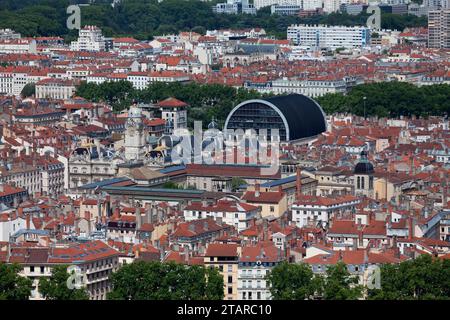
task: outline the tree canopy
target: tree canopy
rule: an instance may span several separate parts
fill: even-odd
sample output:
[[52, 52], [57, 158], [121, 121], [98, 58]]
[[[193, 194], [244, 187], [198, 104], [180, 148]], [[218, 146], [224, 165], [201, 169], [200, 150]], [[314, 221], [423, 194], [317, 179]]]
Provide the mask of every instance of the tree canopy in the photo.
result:
[[21, 92], [21, 97], [24, 98], [30, 97], [34, 95], [35, 95], [35, 84], [33, 83], [29, 83], [25, 85]]
[[145, 90], [135, 90], [129, 81], [120, 81], [118, 82], [105, 82], [99, 85], [92, 83], [83, 83], [79, 86], [76, 94], [94, 102], [105, 101], [112, 105], [115, 111], [118, 112], [130, 106], [133, 100], [145, 103], [155, 103], [169, 97], [174, 97], [183, 101], [189, 104], [188, 111], [188, 124], [192, 129], [194, 120], [201, 121], [205, 127], [214, 117], [219, 123], [219, 125], [223, 125], [227, 116], [234, 106], [241, 102], [250, 99], [263, 97], [260, 93], [242, 88], [237, 89], [233, 87], [229, 86], [214, 84], [208, 84], [188, 83], [190, 84], [156, 82], [151, 84]]
[[21, 267], [16, 264], [10, 264], [0, 263], [0, 300], [27, 300], [31, 294], [32, 286], [32, 282], [30, 279], [20, 276], [19, 273], [21, 271]]
[[338, 262], [337, 264], [327, 267], [326, 274], [324, 278], [323, 287], [323, 298], [327, 300], [353, 300], [362, 297], [362, 293], [363, 287], [360, 285], [358, 285], [358, 277], [350, 274], [348, 270], [346, 265], [342, 262]]
[[303, 300], [308, 299], [319, 293], [320, 294], [322, 278], [314, 275], [310, 267], [306, 264], [297, 264], [282, 262], [272, 269], [268, 275], [267, 280], [270, 285], [270, 290], [273, 300]]
[[[450, 114], [450, 85], [447, 84], [424, 86], [419, 87], [409, 83], [396, 82], [386, 82], [366, 84], [355, 86], [349, 93], [345, 95], [339, 93], [327, 94], [316, 99], [327, 114], [340, 113], [350, 113], [362, 116], [365, 114], [369, 116], [375, 115], [381, 117], [418, 116], [426, 116], [435, 115], [442, 116]], [[366, 100], [364, 105], [364, 96]]]
[[[130, 106], [133, 100], [148, 103], [154, 103], [169, 97], [174, 97], [188, 103], [188, 126], [192, 128], [194, 120], [202, 121], [204, 127], [214, 118], [222, 126], [234, 106], [246, 100], [271, 96], [242, 88], [237, 89], [226, 85], [189, 83], [188, 84], [155, 82], [151, 84], [145, 90], [137, 90], [133, 88], [131, 83], [127, 81], [118, 82], [106, 82], [99, 85], [85, 82], [80, 85], [76, 94], [94, 102], [104, 101], [112, 105], [115, 111], [118, 112]], [[349, 113], [361, 116], [397, 117], [402, 116], [444, 116], [450, 114], [450, 85], [446, 84], [425, 86], [420, 87], [407, 83], [394, 81], [378, 83], [364, 84], [353, 87], [351, 91], [345, 95], [339, 93], [329, 94], [316, 98], [326, 114], [343, 113]]]
[[444, 259], [434, 258], [429, 255], [423, 255], [413, 260], [405, 261], [399, 264], [386, 264], [381, 266], [380, 280], [381, 284], [381, 289], [373, 289], [368, 291], [368, 299], [397, 300], [415, 300], [434, 299], [432, 300], [450, 299], [450, 259]]
[[69, 289], [67, 285], [67, 281], [70, 275], [67, 270], [67, 266], [63, 265], [55, 266], [52, 270], [52, 275], [48, 278], [44, 278], [40, 279], [39, 284], [39, 290], [45, 299], [52, 300], [86, 300], [90, 298], [86, 290], [82, 288], [80, 289], [72, 288], [74, 289]]
[[171, 262], [169, 263], [136, 261], [130, 264], [125, 265], [112, 275], [113, 290], [108, 295], [108, 299], [119, 300], [216, 300], [223, 299], [223, 278], [216, 268], [206, 268], [198, 265], [188, 266]]
[[[206, 2], [199, 0], [165, 0], [160, 3], [156, 0], [123, 0], [112, 8], [111, 1], [98, 0], [93, 3], [89, 1], [77, 1], [91, 4], [87, 6], [83, 6], [81, 10], [82, 15], [81, 20], [81, 25], [96, 25], [102, 28], [106, 36], [133, 36], [139, 39], [150, 39], [154, 36], [182, 31], [193, 31], [204, 33], [205, 29], [236, 28], [248, 28], [259, 27], [263, 28], [270, 34], [280, 38], [286, 38], [286, 30], [289, 25], [302, 23], [307, 24], [350, 25], [365, 25], [368, 14], [351, 15], [344, 13], [334, 13], [303, 18], [295, 16], [271, 15], [270, 7], [259, 9], [256, 15], [239, 14], [235, 15], [225, 14], [217, 14], [212, 12], [212, 2]], [[66, 8], [74, 2], [70, 0], [3, 0], [0, 4], [0, 28], [12, 28], [26, 36], [63, 36], [68, 40], [74, 39], [77, 34], [76, 30], [67, 30], [66, 25]], [[417, 26], [426, 26], [427, 22], [426, 17], [418, 17], [411, 15], [401, 15], [382, 13], [382, 28], [402, 30], [406, 27]]]

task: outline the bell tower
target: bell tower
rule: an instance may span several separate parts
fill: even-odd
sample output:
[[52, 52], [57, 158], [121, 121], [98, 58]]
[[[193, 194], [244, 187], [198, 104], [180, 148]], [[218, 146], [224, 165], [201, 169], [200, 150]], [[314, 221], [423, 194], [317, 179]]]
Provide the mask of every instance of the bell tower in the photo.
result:
[[128, 112], [128, 117], [126, 122], [125, 139], [124, 143], [125, 149], [125, 158], [128, 160], [139, 160], [145, 146], [145, 133], [144, 133], [142, 117], [141, 109], [135, 105], [132, 105]]
[[355, 195], [366, 196], [374, 199], [374, 169], [373, 165], [369, 162], [367, 153], [364, 149], [360, 155], [360, 160], [356, 165], [354, 169], [354, 183]]

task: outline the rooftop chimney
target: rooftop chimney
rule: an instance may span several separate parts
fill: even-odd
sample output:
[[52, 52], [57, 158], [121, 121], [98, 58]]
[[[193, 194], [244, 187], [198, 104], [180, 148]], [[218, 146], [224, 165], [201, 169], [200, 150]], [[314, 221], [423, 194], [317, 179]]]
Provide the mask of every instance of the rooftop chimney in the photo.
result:
[[260, 185], [259, 183], [255, 183], [255, 197], [259, 197], [260, 195]]
[[296, 195], [297, 200], [299, 200], [301, 198], [302, 190], [301, 173], [301, 170], [299, 166], [297, 166], [296, 173], [296, 190], [297, 194]]

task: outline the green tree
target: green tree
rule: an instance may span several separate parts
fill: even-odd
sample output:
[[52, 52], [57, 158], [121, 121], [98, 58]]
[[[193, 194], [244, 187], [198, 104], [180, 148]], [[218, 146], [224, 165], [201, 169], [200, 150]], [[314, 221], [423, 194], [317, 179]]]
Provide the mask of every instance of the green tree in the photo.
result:
[[320, 293], [321, 287], [321, 277], [315, 277], [310, 267], [306, 264], [298, 264], [283, 262], [273, 268], [266, 278], [270, 286], [270, 291], [274, 300], [300, 300], [309, 299]]
[[[426, 116], [435, 115], [442, 116], [450, 114], [450, 85], [446, 84], [434, 85], [418, 87], [412, 84], [401, 82], [382, 82], [378, 83], [364, 84], [356, 86], [346, 95], [340, 94], [328, 94], [317, 98], [318, 103], [323, 107], [325, 112], [330, 114], [335, 113], [352, 113], [361, 116], [365, 113], [369, 116], [375, 115], [381, 117], [398, 117], [402, 115], [407, 116], [415, 115], [418, 116]], [[365, 106], [364, 103], [364, 97], [366, 97]]]
[[177, 184], [172, 181], [168, 181], [164, 183], [162, 187], [168, 189], [184, 189], [181, 187]]
[[223, 278], [217, 270], [212, 270], [198, 265], [188, 266], [171, 262], [172, 263], [150, 262], [138, 261], [124, 266], [112, 275], [113, 290], [108, 295], [108, 299], [117, 300], [188, 300], [223, 299]]
[[16, 264], [12, 264], [0, 263], [0, 300], [27, 300], [31, 294], [32, 286], [32, 282], [30, 279], [20, 276], [19, 273], [21, 271], [21, 267]]
[[24, 98], [30, 97], [34, 95], [35, 95], [35, 85], [34, 83], [30, 83], [25, 85], [21, 92], [21, 97]]
[[[157, 0], [130, 0], [122, 1], [113, 7], [105, 0], [98, 0], [82, 8], [82, 25], [95, 25], [100, 26], [106, 36], [138, 35], [139, 39], [150, 39], [154, 36], [182, 31], [198, 30], [203, 34], [204, 29], [235, 28], [249, 28], [257, 26], [265, 29], [269, 35], [284, 39], [286, 38], [286, 30], [289, 25], [302, 23], [307, 24], [345, 25], [365, 25], [368, 14], [351, 15], [344, 13], [333, 13], [303, 18], [296, 16], [272, 15], [269, 7], [259, 9], [256, 15], [241, 14], [233, 15], [216, 14], [212, 10], [210, 3], [199, 0], [166, 0], [159, 3]], [[66, 7], [74, 1], [66, 0], [23, 0], [19, 1], [4, 0], [0, 1], [0, 28], [10, 27], [26, 36], [64, 36], [66, 41], [72, 39], [76, 32], [66, 29]], [[382, 13], [382, 28], [402, 30], [407, 27], [427, 25], [427, 18], [410, 15], [403, 15]]]
[[381, 289], [368, 290], [368, 299], [401, 300], [450, 299], [450, 260], [446, 259], [433, 258], [429, 255], [423, 255], [415, 259], [405, 261], [398, 264], [386, 264], [382, 266], [380, 275], [381, 281]]
[[338, 262], [337, 264], [327, 267], [326, 274], [324, 278], [323, 291], [323, 298], [327, 300], [350, 300], [357, 299], [362, 297], [362, 293], [363, 287], [358, 284], [358, 276], [352, 276], [349, 272], [346, 265], [342, 262]]
[[49, 300], [85, 300], [89, 299], [89, 295], [85, 289], [69, 289], [67, 285], [67, 281], [70, 275], [67, 271], [67, 266], [63, 265], [55, 266], [52, 271], [52, 275], [48, 278], [44, 278], [40, 279], [39, 284], [39, 290], [43, 296], [45, 298]]
[[241, 185], [246, 185], [247, 183], [244, 179], [237, 177], [233, 177], [231, 183], [232, 190], [233, 192], [237, 190]]

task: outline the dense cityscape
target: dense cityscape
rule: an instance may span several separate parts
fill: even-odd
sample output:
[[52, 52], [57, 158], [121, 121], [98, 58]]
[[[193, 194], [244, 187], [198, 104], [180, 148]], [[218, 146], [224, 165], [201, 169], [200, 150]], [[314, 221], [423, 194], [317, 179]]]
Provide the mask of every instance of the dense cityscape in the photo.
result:
[[[450, 296], [450, 6], [450, 0], [381, 0], [376, 3], [360, 0], [238, 0], [216, 1], [178, 0], [144, 1], [129, 0], [99, 1], [31, 0], [16, 2], [7, 0], [0, 7], [0, 300], [448, 300]], [[377, 26], [368, 22], [372, 13], [381, 23]]]

